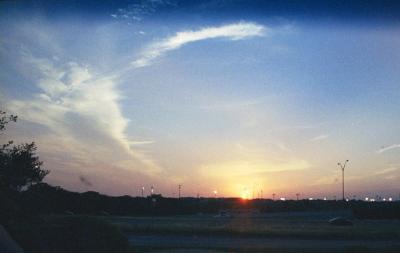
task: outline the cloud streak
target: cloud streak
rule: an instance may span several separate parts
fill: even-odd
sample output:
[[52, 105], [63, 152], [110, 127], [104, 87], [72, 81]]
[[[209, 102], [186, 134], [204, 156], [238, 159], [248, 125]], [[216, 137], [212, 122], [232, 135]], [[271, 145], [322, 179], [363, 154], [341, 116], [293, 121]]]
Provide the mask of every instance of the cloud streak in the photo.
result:
[[151, 44], [143, 50], [139, 58], [132, 62], [132, 65], [136, 68], [147, 66], [153, 63], [153, 61], [171, 51], [178, 49], [186, 44], [209, 39], [222, 38], [233, 40], [241, 40], [246, 38], [265, 35], [266, 28], [263, 26], [255, 23], [247, 22], [241, 22], [233, 24], [216, 27], [207, 27], [192, 31], [187, 31], [179, 32], [172, 36]]
[[390, 168], [386, 168], [378, 171], [373, 174], [378, 175], [382, 175], [391, 173], [395, 172], [399, 170], [399, 168], [393, 167], [388, 167]]
[[395, 144], [385, 147], [381, 147], [379, 150], [375, 151], [379, 154], [380, 154], [393, 149], [400, 148], [400, 144]]
[[224, 151], [230, 154], [225, 158], [215, 162], [202, 165], [199, 170], [204, 176], [216, 178], [236, 177], [237, 178], [256, 178], [267, 173], [302, 171], [309, 170], [312, 166], [312, 164], [306, 160], [288, 155], [287, 153], [279, 155], [280, 154], [271, 155], [268, 149], [261, 146], [249, 146], [238, 143], [234, 146], [234, 150]]
[[209, 164], [200, 168], [200, 170], [204, 175], [222, 178], [227, 176], [236, 177], [244, 177], [248, 176], [253, 177], [259, 176], [261, 174], [279, 172], [298, 171], [302, 171], [307, 170], [312, 166], [308, 161], [299, 159], [290, 159], [285, 161], [276, 162], [266, 160], [238, 160], [219, 163]]
[[324, 135], [319, 135], [314, 137], [310, 139], [311, 142], [315, 142], [324, 140], [328, 138], [329, 136], [330, 135], [322, 134]]
[[230, 111], [238, 109], [243, 108], [260, 105], [265, 103], [266, 97], [258, 97], [260, 98], [249, 99], [251, 100], [239, 101], [235, 102], [219, 103], [212, 104], [200, 106], [199, 108], [203, 110], [212, 111]]

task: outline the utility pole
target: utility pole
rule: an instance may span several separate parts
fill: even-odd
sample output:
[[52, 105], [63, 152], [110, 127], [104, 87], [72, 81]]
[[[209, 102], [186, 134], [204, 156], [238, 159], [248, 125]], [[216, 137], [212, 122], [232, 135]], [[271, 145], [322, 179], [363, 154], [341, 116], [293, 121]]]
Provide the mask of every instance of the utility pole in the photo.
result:
[[275, 199], [275, 195], [277, 194], [273, 193], [272, 195], [273, 197], [273, 202]]
[[299, 199], [299, 195], [301, 194], [297, 193], [296, 194], [296, 199], [298, 202]]
[[342, 200], [345, 201], [344, 185], [344, 172], [346, 165], [349, 161], [350, 160], [346, 160], [342, 165], [339, 161], [338, 166], [341, 168], [342, 172]]
[[178, 188], [178, 199], [182, 198], [181, 197], [181, 186], [179, 183]]
[[141, 196], [143, 199], [144, 195], [144, 191], [145, 187], [143, 185], [141, 188]]

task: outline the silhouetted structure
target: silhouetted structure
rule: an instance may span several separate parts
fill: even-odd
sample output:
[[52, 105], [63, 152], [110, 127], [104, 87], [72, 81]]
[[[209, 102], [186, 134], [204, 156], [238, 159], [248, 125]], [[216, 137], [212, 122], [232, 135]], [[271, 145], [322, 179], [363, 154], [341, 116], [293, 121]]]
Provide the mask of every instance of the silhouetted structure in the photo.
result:
[[349, 161], [350, 160], [346, 160], [343, 164], [339, 163], [338, 164], [339, 168], [340, 167], [342, 171], [342, 200], [345, 201], [344, 185], [344, 170], [346, 166], [346, 165]]

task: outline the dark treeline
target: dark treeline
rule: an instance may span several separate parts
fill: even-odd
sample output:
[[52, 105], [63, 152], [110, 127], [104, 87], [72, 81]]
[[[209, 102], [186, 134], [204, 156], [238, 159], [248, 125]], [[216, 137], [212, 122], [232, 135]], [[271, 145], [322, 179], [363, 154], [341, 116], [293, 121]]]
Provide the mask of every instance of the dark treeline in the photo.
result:
[[127, 196], [113, 197], [101, 194], [93, 191], [81, 193], [68, 191], [59, 187], [55, 187], [44, 183], [33, 185], [29, 190], [23, 192], [18, 196], [22, 209], [27, 210], [33, 214], [69, 214], [110, 215], [133, 216], [157, 216], [180, 215], [207, 214], [217, 214], [225, 210], [250, 209], [261, 213], [284, 212], [315, 211], [351, 210], [355, 218], [384, 219], [400, 219], [400, 202], [374, 202], [354, 201], [344, 202], [340, 201], [308, 200], [300, 200], [274, 201], [266, 199], [244, 200], [237, 198], [193, 198], [189, 197], [180, 199], [174, 198], [166, 198], [159, 195], [155, 195], [143, 198]]

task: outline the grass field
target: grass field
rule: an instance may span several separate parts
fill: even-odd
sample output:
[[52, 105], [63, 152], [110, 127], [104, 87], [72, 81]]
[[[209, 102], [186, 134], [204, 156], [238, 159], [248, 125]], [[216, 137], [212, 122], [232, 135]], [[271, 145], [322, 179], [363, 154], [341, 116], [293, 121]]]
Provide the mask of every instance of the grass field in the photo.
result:
[[400, 252], [400, 220], [353, 220], [354, 226], [339, 227], [330, 225], [328, 221], [332, 213], [304, 213], [297, 215], [287, 213], [266, 215], [262, 217], [241, 217], [233, 218], [206, 216], [151, 217], [103, 217], [108, 221], [122, 229], [127, 235], [136, 238], [145, 238], [145, 243], [141, 245], [134, 245], [137, 252], [166, 253], [176, 252], [209, 253], [225, 252], [246, 253], [272, 253], [276, 252], [285, 253], [295, 252], [312, 253], [320, 252], [345, 253]]
[[354, 225], [345, 227], [333, 226], [328, 223], [328, 219], [324, 216], [297, 216], [284, 215], [280, 216], [262, 217], [218, 218], [210, 216], [151, 217], [104, 217], [113, 224], [121, 228], [126, 233], [150, 233], [161, 234], [165, 233], [182, 234], [211, 235], [224, 235], [244, 237], [264, 237], [326, 239], [396, 239], [400, 240], [400, 221], [396, 220], [353, 220]]

